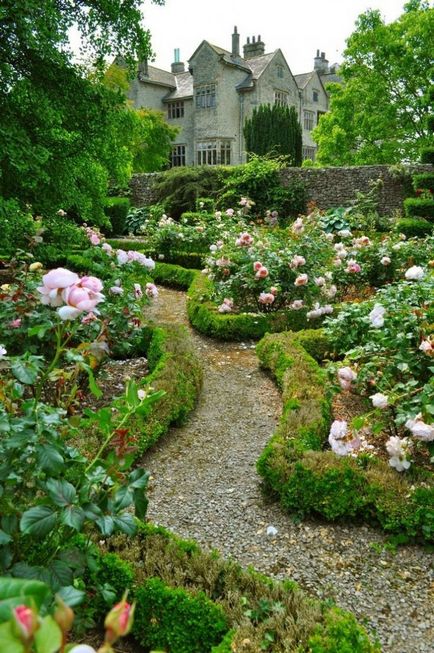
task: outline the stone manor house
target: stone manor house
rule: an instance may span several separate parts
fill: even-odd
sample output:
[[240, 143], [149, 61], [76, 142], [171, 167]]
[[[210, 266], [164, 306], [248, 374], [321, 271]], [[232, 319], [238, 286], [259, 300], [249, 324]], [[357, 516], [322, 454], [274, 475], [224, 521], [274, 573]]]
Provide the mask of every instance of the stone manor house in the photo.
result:
[[261, 36], [249, 38], [243, 48], [243, 56], [240, 55], [240, 37], [235, 26], [232, 36], [232, 51], [215, 46], [204, 40], [189, 59], [187, 71], [184, 63], [180, 61], [179, 50], [175, 50], [175, 59], [170, 72], [151, 66], [145, 61], [139, 65], [137, 78], [132, 81], [128, 95], [135, 108], [147, 107], [165, 112], [169, 123], [180, 127], [171, 155], [171, 166], [194, 165], [233, 165], [245, 162], [246, 158], [243, 134], [244, 120], [251, 116], [253, 109], [259, 105], [279, 103], [291, 105], [296, 108], [303, 131], [303, 158], [315, 159], [316, 148], [311, 133], [321, 115], [328, 110], [328, 96], [324, 86], [327, 81], [340, 81], [335, 67], [330, 67], [324, 53], [316, 52], [313, 71], [303, 74], [293, 75], [280, 48], [267, 55]]

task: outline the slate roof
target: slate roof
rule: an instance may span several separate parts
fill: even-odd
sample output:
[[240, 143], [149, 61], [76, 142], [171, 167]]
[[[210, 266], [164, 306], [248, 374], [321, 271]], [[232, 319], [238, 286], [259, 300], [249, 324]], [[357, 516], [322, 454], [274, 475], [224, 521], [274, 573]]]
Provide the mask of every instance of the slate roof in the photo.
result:
[[193, 77], [188, 70], [182, 73], [178, 73], [174, 75], [176, 85], [176, 89], [168, 94], [163, 101], [173, 100], [180, 99], [188, 98], [193, 96]]
[[304, 89], [307, 85], [311, 79], [313, 75], [313, 71], [307, 73], [294, 75], [297, 85], [300, 89]]
[[140, 75], [139, 81], [152, 83], [173, 88], [176, 88], [176, 84], [175, 75], [170, 72], [148, 65], [148, 76]]
[[239, 90], [247, 90], [254, 87], [254, 83], [262, 74], [275, 55], [277, 51], [262, 55], [246, 60], [242, 60], [246, 68], [250, 69], [250, 71], [246, 78], [239, 83], [236, 88]]
[[319, 75], [324, 86], [327, 83], [333, 82], [334, 83], [338, 83], [342, 84], [343, 83], [343, 79], [339, 74], [333, 73], [328, 73], [326, 74]]

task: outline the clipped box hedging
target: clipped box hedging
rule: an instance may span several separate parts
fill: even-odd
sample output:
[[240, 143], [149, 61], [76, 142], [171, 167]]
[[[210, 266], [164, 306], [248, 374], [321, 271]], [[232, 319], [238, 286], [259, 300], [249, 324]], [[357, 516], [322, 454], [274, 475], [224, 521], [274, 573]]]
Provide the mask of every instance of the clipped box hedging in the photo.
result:
[[203, 253], [191, 252], [185, 252], [177, 250], [171, 251], [170, 253], [163, 255], [149, 247], [145, 240], [135, 240], [124, 238], [126, 239], [109, 239], [108, 242], [113, 248], [127, 250], [133, 250], [145, 252], [147, 255], [156, 260], [162, 256], [168, 263], [181, 266], [188, 269], [197, 269], [202, 267], [204, 255]]
[[396, 229], [399, 233], [403, 233], [406, 237], [418, 237], [422, 238], [428, 235], [432, 232], [434, 228], [434, 224], [423, 218], [403, 218], [398, 220], [396, 224]]
[[133, 630], [134, 636], [144, 648], [169, 650], [173, 653], [205, 653], [210, 650], [213, 645], [219, 643], [228, 630], [226, 615], [221, 607], [212, 601], [202, 592], [192, 594], [181, 588], [173, 588], [165, 584], [158, 578], [150, 578], [137, 590], [136, 597], [137, 605]]
[[[264, 481], [265, 487], [278, 495], [284, 508], [300, 516], [317, 513], [329, 520], [359, 518], [369, 523], [376, 522], [386, 531], [434, 542], [434, 491], [433, 474], [413, 467], [407, 478], [398, 474], [384, 461], [378, 458], [337, 457], [331, 450], [324, 450], [330, 426], [330, 399], [323, 370], [305, 349], [318, 354], [326, 345], [321, 331], [311, 332], [306, 340], [304, 332], [267, 335], [257, 346], [257, 352], [262, 366], [272, 373], [283, 393], [283, 411], [277, 430], [259, 458], [257, 468]], [[313, 343], [317, 337], [319, 342], [316, 353]]]
[[429, 220], [434, 221], [434, 199], [414, 198], [406, 198], [404, 201], [404, 205], [405, 215], [408, 217], [423, 217]]
[[412, 178], [413, 183], [413, 187], [415, 191], [419, 189], [428, 189], [434, 192], [434, 172], [430, 173], [429, 171], [424, 173], [418, 173], [413, 175]]
[[199, 271], [186, 270], [181, 267], [157, 262], [153, 275], [155, 281], [162, 284], [171, 285], [177, 288], [188, 288], [187, 313], [192, 326], [201, 333], [220, 340], [231, 341], [241, 341], [247, 339], [258, 339], [262, 337], [268, 332], [278, 332], [290, 329], [296, 331], [306, 328], [306, 311], [282, 311], [266, 313], [256, 313], [224, 314], [219, 313], [216, 306], [210, 299], [213, 288], [211, 281]]
[[152, 328], [148, 346], [146, 350], [150, 372], [145, 381], [156, 390], [163, 390], [167, 393], [157, 402], [150, 405], [149, 412], [143, 417], [137, 416], [133, 418], [129, 428], [136, 434], [139, 454], [144, 452], [166, 433], [171, 425], [180, 425], [184, 423], [189, 413], [195, 406], [202, 384], [202, 370], [198, 356], [193, 349], [187, 329], [181, 325], [164, 325], [164, 327]]
[[426, 146], [428, 147], [424, 147], [421, 153], [421, 163], [426, 164], [433, 164], [434, 166], [434, 146]]
[[[251, 651], [262, 651], [267, 632], [273, 630], [274, 640], [271, 650], [275, 653], [285, 653], [292, 650], [304, 653], [335, 651], [339, 653], [377, 653], [380, 649], [379, 645], [370, 641], [366, 632], [357, 622], [353, 615], [327, 603], [311, 598], [292, 581], [275, 581], [251, 569], [244, 569], [233, 560], [225, 560], [216, 552], [203, 551], [195, 542], [180, 539], [163, 528], [138, 522], [139, 531], [136, 536], [115, 535], [107, 540], [105, 546], [118, 554], [109, 553], [109, 564], [100, 564], [107, 556], [106, 551], [99, 553], [100, 560], [95, 578], [100, 584], [108, 582], [119, 596], [128, 588], [130, 599], [137, 602], [132, 636], [145, 647], [179, 653], [230, 653], [235, 650], [243, 650], [244, 642], [249, 639]], [[265, 612], [262, 618], [249, 618], [248, 609], [257, 609], [262, 605], [279, 606], [271, 618]], [[115, 571], [116, 560], [122, 560], [120, 574]], [[134, 581], [124, 585], [132, 575]], [[99, 609], [98, 616], [103, 617], [104, 611]]]

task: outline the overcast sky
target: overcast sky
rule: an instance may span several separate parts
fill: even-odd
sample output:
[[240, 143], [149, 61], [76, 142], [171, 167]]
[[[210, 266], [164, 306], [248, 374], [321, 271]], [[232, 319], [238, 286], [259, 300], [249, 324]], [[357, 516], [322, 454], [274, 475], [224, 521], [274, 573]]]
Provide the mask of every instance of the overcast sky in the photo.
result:
[[153, 5], [149, 0], [142, 4], [146, 27], [151, 31], [153, 49], [156, 55], [153, 65], [170, 71], [174, 48], [180, 48], [181, 60], [187, 62], [203, 39], [226, 49], [231, 50], [231, 35], [235, 24], [240, 34], [241, 52], [247, 36], [261, 35], [267, 53], [280, 47], [294, 75], [312, 70], [316, 50], [324, 51], [330, 63], [339, 62], [345, 46], [345, 41], [353, 31], [356, 18], [369, 8], [379, 9], [386, 21], [391, 22], [403, 13], [404, 0], [204, 0], [166, 0], [164, 6]]

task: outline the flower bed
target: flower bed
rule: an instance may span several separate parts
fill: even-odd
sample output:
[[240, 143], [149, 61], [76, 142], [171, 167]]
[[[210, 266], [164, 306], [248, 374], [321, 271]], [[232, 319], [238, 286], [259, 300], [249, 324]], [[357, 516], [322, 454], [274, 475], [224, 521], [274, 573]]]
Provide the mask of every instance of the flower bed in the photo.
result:
[[369, 523], [376, 522], [387, 532], [400, 533], [430, 541], [434, 541], [434, 478], [432, 474], [413, 465], [409, 477], [402, 477], [383, 460], [376, 457], [361, 456], [356, 458], [337, 456], [332, 450], [324, 450], [329, 435], [331, 402], [325, 372], [311, 355], [320, 359], [327, 346], [321, 331], [268, 335], [258, 344], [257, 351], [262, 366], [272, 373], [283, 393], [284, 408], [278, 428], [258, 461], [257, 468], [265, 483], [265, 487], [277, 494], [284, 508], [299, 515], [318, 514], [330, 520], [345, 518], [360, 518]]
[[[104, 546], [95, 580], [100, 584], [109, 584], [120, 598], [126, 588], [130, 588], [137, 605], [133, 637], [143, 645], [179, 653], [190, 653], [194, 651], [218, 653], [268, 650], [277, 653], [292, 650], [320, 653], [327, 650], [350, 650], [354, 653], [372, 653], [381, 649], [370, 641], [364, 630], [350, 613], [310, 598], [291, 581], [276, 582], [251, 570], [243, 570], [237, 563], [223, 559], [215, 553], [204, 552], [193, 542], [179, 539], [162, 528], [149, 525], [140, 525], [138, 534], [135, 538], [116, 537], [109, 539]], [[104, 614], [104, 606], [100, 607], [100, 615]]]
[[296, 331], [305, 328], [307, 324], [305, 310], [289, 312], [285, 311], [278, 311], [271, 313], [221, 313], [210, 298], [213, 291], [213, 284], [206, 276], [197, 271], [183, 269], [179, 266], [162, 263], [157, 263], [152, 275], [155, 282], [183, 289], [188, 288], [188, 301], [187, 310], [189, 319], [193, 327], [205, 335], [222, 340], [233, 340], [258, 339], [268, 332], [277, 332], [289, 329]]

